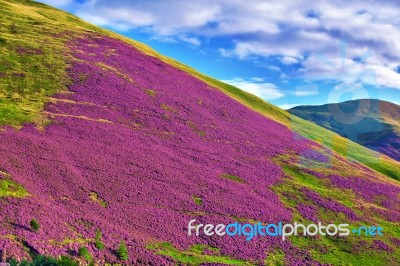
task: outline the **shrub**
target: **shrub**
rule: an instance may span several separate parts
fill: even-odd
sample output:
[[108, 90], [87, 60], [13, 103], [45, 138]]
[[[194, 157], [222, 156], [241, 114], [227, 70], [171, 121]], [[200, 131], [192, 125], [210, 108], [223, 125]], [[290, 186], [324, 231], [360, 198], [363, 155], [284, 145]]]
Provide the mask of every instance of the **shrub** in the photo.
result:
[[32, 262], [30, 262], [25, 259], [19, 262], [14, 258], [13, 258], [7, 262], [12, 266], [78, 266], [78, 263], [69, 257], [65, 256], [61, 256], [59, 259], [53, 258], [55, 257], [40, 255], [36, 255], [38, 256], [35, 256]]
[[36, 232], [39, 231], [40, 227], [40, 226], [39, 222], [35, 219], [32, 219], [30, 222], [30, 226], [32, 230], [32, 231]]
[[88, 261], [92, 260], [91, 259], [91, 255], [87, 248], [86, 247], [83, 247], [79, 248], [79, 256], [87, 260]]
[[95, 247], [99, 250], [103, 250], [105, 247], [104, 243], [101, 241], [102, 235], [101, 231], [97, 229], [96, 232], [95, 243]]
[[18, 263], [14, 265], [23, 266], [31, 266], [32, 264], [28, 261], [25, 259], [23, 259], [18, 265]]
[[102, 237], [102, 234], [100, 230], [98, 228], [96, 231], [96, 235], [95, 239], [96, 241], [100, 241]]
[[47, 257], [42, 255], [37, 255], [34, 259], [32, 263], [30, 264], [33, 266], [57, 266], [58, 264], [56, 259], [51, 257]]
[[99, 250], [103, 250], [105, 248], [105, 244], [101, 241], [96, 241], [95, 243], [95, 247]]
[[11, 266], [17, 266], [18, 265], [18, 261], [14, 258], [12, 258], [8, 260], [8, 262], [10, 265]]
[[125, 243], [122, 241], [119, 246], [119, 247], [117, 251], [118, 258], [121, 260], [128, 260], [128, 251]]
[[61, 256], [59, 260], [58, 261], [58, 266], [78, 266], [78, 263], [69, 257], [65, 256]]

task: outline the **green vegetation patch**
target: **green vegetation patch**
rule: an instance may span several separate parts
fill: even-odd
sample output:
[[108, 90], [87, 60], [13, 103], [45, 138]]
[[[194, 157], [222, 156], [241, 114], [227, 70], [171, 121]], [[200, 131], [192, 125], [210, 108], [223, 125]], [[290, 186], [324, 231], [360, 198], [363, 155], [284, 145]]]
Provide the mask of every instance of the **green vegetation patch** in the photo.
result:
[[176, 108], [173, 107], [166, 104], [161, 104], [160, 107], [166, 111], [173, 112], [173, 113], [177, 113], [177, 112]]
[[196, 196], [192, 196], [193, 200], [194, 200], [195, 204], [200, 205], [202, 204], [202, 199], [201, 198]]
[[[360, 201], [361, 199], [357, 198], [353, 191], [349, 189], [340, 189], [333, 186], [328, 178], [318, 178], [308, 173], [302, 171], [302, 165], [294, 164], [287, 160], [285, 155], [275, 159], [275, 160], [281, 167], [286, 177], [284, 181], [273, 188], [280, 195], [291, 195], [292, 200], [287, 198], [283, 201], [287, 201], [292, 207], [297, 205], [299, 198], [303, 197], [300, 191], [301, 188], [306, 188], [316, 192], [323, 197], [332, 199], [348, 207], [353, 208], [357, 200]], [[324, 171], [324, 168], [317, 168], [316, 171]], [[292, 201], [296, 198], [296, 202]]]
[[60, 241], [58, 241], [54, 239], [49, 239], [48, 242], [52, 245], [60, 247], [68, 246], [74, 244], [86, 244], [92, 242], [93, 239], [80, 237], [75, 237], [77, 238], [66, 238]]
[[12, 0], [0, 0], [0, 126], [9, 125], [18, 128], [27, 123], [34, 123], [39, 128], [45, 127], [48, 123], [47, 116], [43, 114], [43, 110], [50, 97], [59, 92], [65, 91], [70, 81], [66, 72], [70, 57], [68, 51], [68, 42], [73, 39], [83, 34], [88, 30], [95, 30], [99, 28], [85, 22], [74, 16], [43, 4], [32, 1]]
[[0, 179], [0, 197], [7, 197], [24, 198], [28, 196], [29, 196], [29, 194], [27, 190], [21, 185], [9, 179]]
[[107, 202], [102, 199], [99, 197], [97, 192], [91, 191], [90, 193], [89, 191], [89, 196], [90, 200], [94, 202], [99, 204], [101, 206], [105, 208], [108, 206]]
[[245, 183], [245, 181], [241, 178], [237, 176], [229, 174], [223, 173], [225, 174], [221, 174], [220, 177], [234, 181], [240, 183]]
[[[369, 239], [352, 236], [351, 235], [346, 237], [322, 237], [318, 239], [311, 237], [295, 237], [289, 238], [293, 245], [300, 248], [309, 250], [313, 259], [325, 264], [333, 265], [396, 265], [395, 262], [396, 255], [381, 251], [380, 252], [370, 249], [372, 242], [372, 237], [369, 237]], [[346, 261], [346, 264], [342, 263]], [[398, 257], [399, 252], [397, 252]]]
[[14, 258], [8, 261], [9, 265], [12, 266], [28, 266], [49, 265], [70, 266], [78, 266], [79, 264], [78, 262], [73, 260], [71, 257], [65, 256], [60, 256], [59, 258], [55, 258], [50, 256], [37, 255], [31, 262], [24, 259], [22, 261], [18, 261]]
[[86, 247], [80, 247], [78, 251], [79, 252], [79, 256], [87, 261], [91, 261], [92, 260], [92, 256]]
[[[39, 8], [34, 5], [30, 6], [25, 3], [21, 6], [17, 1], [1, 2], [0, 17], [0, 52], [0, 125], [11, 125], [18, 128], [25, 123], [34, 123], [40, 126], [45, 122], [46, 118], [41, 112], [50, 96], [64, 89], [67, 82], [66, 70], [67, 66], [65, 53], [67, 37], [59, 38], [53, 36], [61, 32], [59, 27], [51, 26], [52, 22], [42, 15], [46, 13], [56, 13], [51, 9]], [[37, 13], [38, 9], [43, 10], [42, 14]]]
[[165, 242], [161, 243], [148, 245], [147, 248], [154, 251], [158, 254], [167, 256], [171, 257], [177, 261], [177, 262], [189, 265], [199, 265], [205, 263], [219, 263], [229, 265], [253, 265], [255, 264], [250, 262], [234, 259], [220, 254], [219, 249], [206, 245], [197, 244], [184, 251], [177, 250], [171, 243]]
[[202, 130], [192, 121], [189, 121], [187, 122], [189, 127], [201, 137], [204, 137], [206, 134], [206, 132]]
[[285, 257], [285, 255], [282, 250], [277, 250], [273, 252], [272, 252], [267, 255], [267, 257], [264, 262], [266, 266], [283, 266], [285, 265], [284, 261]]
[[149, 95], [151, 97], [155, 97], [157, 94], [154, 90], [148, 89], [145, 90], [145, 91], [147, 95]]
[[[400, 237], [400, 232], [396, 223], [391, 223], [377, 216], [369, 215], [367, 210], [371, 204], [364, 202], [360, 197], [356, 197], [353, 191], [348, 189], [341, 189], [332, 186], [328, 178], [318, 178], [310, 174], [301, 171], [303, 166], [289, 162], [290, 156], [285, 155], [274, 159], [282, 168], [285, 175], [283, 181], [274, 185], [272, 189], [277, 193], [284, 204], [293, 211], [293, 217], [291, 221], [306, 224], [315, 223], [308, 220], [300, 214], [296, 207], [300, 204], [304, 204], [316, 207], [318, 220], [325, 224], [332, 223], [337, 224], [346, 223], [350, 224], [349, 230], [361, 226], [380, 225], [384, 231], [384, 236], [374, 237], [362, 235], [363, 236], [355, 236], [351, 234], [346, 237], [332, 237], [328, 236], [318, 237], [291, 236], [288, 240], [295, 246], [301, 249], [309, 251], [313, 259], [322, 263], [333, 265], [342, 265], [342, 261], [346, 261], [348, 265], [383, 265], [382, 262], [387, 262], [387, 265], [391, 265], [400, 255], [400, 251], [396, 250], [390, 240], [390, 237]], [[317, 205], [307, 197], [302, 191], [302, 189], [308, 189], [314, 191], [321, 197], [325, 199], [331, 199], [351, 209], [361, 220], [351, 221], [343, 213], [330, 210]], [[265, 265], [280, 265], [283, 256], [278, 252], [274, 252], [265, 259]], [[373, 240], [381, 240], [395, 251], [392, 253], [372, 249]]]

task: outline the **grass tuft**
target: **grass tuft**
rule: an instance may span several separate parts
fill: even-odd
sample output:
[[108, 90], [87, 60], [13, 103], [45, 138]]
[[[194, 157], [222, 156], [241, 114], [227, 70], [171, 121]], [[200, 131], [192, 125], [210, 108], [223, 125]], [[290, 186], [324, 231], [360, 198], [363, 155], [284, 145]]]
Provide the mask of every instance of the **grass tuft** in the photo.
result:
[[239, 177], [234, 175], [228, 174], [221, 174], [220, 177], [234, 181], [240, 183], [245, 183], [245, 181]]
[[254, 265], [253, 263], [232, 258], [226, 256], [220, 255], [219, 249], [206, 245], [202, 245], [198, 244], [194, 245], [187, 250], [181, 251], [177, 249], [170, 243], [166, 242], [161, 243], [153, 244], [147, 246], [147, 250], [148, 249], [152, 250], [158, 254], [165, 255], [171, 257], [175, 260], [180, 264], [199, 265], [207, 263], [212, 263], [228, 265]]

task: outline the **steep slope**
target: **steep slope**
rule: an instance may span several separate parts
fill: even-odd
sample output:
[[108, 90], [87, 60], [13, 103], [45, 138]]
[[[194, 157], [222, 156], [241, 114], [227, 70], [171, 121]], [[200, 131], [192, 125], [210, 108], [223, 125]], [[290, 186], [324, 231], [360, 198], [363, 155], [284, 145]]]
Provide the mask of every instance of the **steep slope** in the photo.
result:
[[[42, 4], [27, 0], [28, 1], [12, 1], [2, 2], [2, 12], [6, 16], [2, 16], [3, 36], [0, 42], [7, 47], [3, 51], [3, 60], [14, 61], [20, 59], [8, 51], [16, 50], [11, 45], [18, 46], [22, 43], [34, 51], [41, 44], [47, 44], [45, 47], [41, 46], [42, 56], [35, 54], [46, 64], [38, 64], [28, 65], [31, 69], [25, 68], [22, 74], [26, 76], [23, 81], [28, 84], [30, 89], [38, 86], [38, 82], [46, 84], [46, 89], [32, 95], [31, 89], [23, 91], [30, 97], [19, 98], [16, 104], [14, 100], [10, 106], [7, 100], [0, 111], [6, 118], [9, 111], [14, 115], [5, 122], [0, 122], [0, 124], [12, 124], [17, 126], [24, 122], [34, 121], [40, 124], [45, 124], [44, 118], [41, 114], [45, 97], [54, 93], [54, 88], [61, 88], [60, 83], [65, 83], [65, 76], [62, 72], [65, 68], [65, 62], [60, 55], [65, 54], [63, 42], [70, 37], [64, 31], [80, 33], [87, 31], [98, 32], [110, 37], [119, 39], [133, 46], [146, 54], [156, 58], [190, 74], [225, 93], [236, 100], [267, 117], [285, 125], [294, 131], [305, 137], [316, 141], [342, 155], [358, 161], [377, 171], [395, 179], [400, 179], [399, 169], [400, 163], [378, 154], [311, 122], [302, 119], [274, 106], [251, 94], [202, 74], [187, 66], [157, 53], [149, 47], [143, 44], [87, 23], [74, 16]], [[40, 71], [42, 79], [36, 79], [38, 67]], [[19, 67], [22, 61], [12, 67], [20, 71]], [[25, 4], [29, 3], [30, 7], [20, 7], [21, 3]], [[13, 81], [6, 81], [14, 86], [19, 86]], [[7, 38], [14, 41], [7, 46]], [[22, 60], [29, 61], [31, 57], [23, 57]], [[18, 39], [15, 38], [15, 33], [18, 33]], [[44, 49], [50, 50], [43, 54]], [[63, 38], [53, 38], [55, 36]], [[18, 75], [18, 71], [14, 75]]]
[[387, 155], [400, 162], [400, 106], [385, 101], [365, 99], [363, 100], [357, 100], [349, 101], [337, 104], [330, 104], [318, 106], [300, 106], [290, 109], [289, 112], [297, 116], [315, 123], [354, 141], [364, 146]]
[[[1, 104], [3, 129], [0, 133], [0, 198], [0, 249], [3, 258], [28, 258], [38, 253], [55, 256], [65, 253], [77, 260], [79, 247], [86, 246], [97, 263], [120, 262], [115, 253], [121, 240], [127, 244], [130, 264], [173, 265], [177, 263], [219, 263], [241, 265], [259, 265], [264, 263], [296, 265], [345, 262], [352, 263], [395, 264], [399, 256], [400, 187], [397, 181], [354, 160], [350, 160], [324, 146], [295, 134], [284, 122], [290, 117], [287, 113], [239, 90], [203, 76], [158, 55], [148, 56], [148, 49], [105, 31], [85, 23], [72, 16], [44, 5], [28, 1], [5, 1], [1, 0], [1, 62], [8, 67], [1, 69]], [[214, 224], [239, 221], [252, 223], [304, 222], [349, 223], [353, 226], [380, 224], [386, 233], [378, 238], [350, 236], [346, 238], [326, 237], [294, 237], [284, 241], [276, 237], [257, 237], [248, 242], [242, 237], [196, 237], [187, 235], [187, 224], [191, 219]], [[398, 163], [386, 158], [383, 164], [375, 159], [376, 165], [391, 165], [391, 176], [399, 176]], [[94, 246], [95, 230], [101, 230], [106, 249], [99, 250]], [[28, 228], [31, 218], [40, 222], [40, 230], [36, 233]], [[336, 136], [328, 130], [315, 131], [313, 135]], [[257, 108], [259, 112], [247, 108], [243, 102]], [[359, 148], [371, 157], [368, 149]]]
[[198, 78], [211, 86], [217, 88], [229, 96], [250, 108], [273, 120], [283, 124], [295, 132], [305, 137], [316, 141], [342, 155], [358, 161], [379, 172], [394, 179], [400, 180], [400, 176], [399, 171], [400, 167], [400, 163], [386, 156], [377, 153], [335, 133], [311, 122], [290, 114], [290, 113], [275, 106], [254, 95], [228, 84], [204, 75], [191, 68], [172, 59], [161, 55], [144, 45], [127, 38], [115, 35], [111, 33], [105, 33], [116, 38], [121, 39], [137, 48], [143, 52], [159, 59]]

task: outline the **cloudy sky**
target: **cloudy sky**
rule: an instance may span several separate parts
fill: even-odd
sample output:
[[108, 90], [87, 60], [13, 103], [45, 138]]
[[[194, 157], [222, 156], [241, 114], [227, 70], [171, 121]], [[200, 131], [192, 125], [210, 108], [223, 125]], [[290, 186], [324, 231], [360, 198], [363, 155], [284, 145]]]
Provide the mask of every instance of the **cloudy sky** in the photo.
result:
[[400, 104], [400, 4], [398, 0], [376, 1], [319, 1], [315, 4], [305, 0], [263, 1], [213, 0], [131, 0], [108, 1], [102, 0], [42, 0], [44, 2], [72, 13], [88, 21], [145, 43], [163, 54], [174, 58], [197, 69], [202, 72], [248, 91], [284, 108], [302, 104], [321, 104], [359, 98], [377, 98], [394, 102]]

